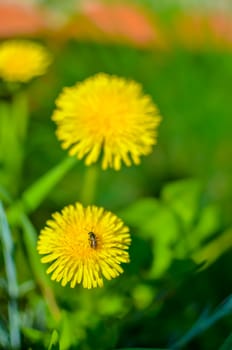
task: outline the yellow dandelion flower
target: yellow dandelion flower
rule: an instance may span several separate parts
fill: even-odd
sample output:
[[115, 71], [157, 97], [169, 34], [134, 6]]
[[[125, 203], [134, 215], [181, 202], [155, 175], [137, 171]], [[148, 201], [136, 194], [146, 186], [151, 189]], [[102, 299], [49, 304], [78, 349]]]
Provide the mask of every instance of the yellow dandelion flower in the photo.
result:
[[41, 45], [35, 42], [24, 40], [9, 40], [0, 44], [0, 78], [6, 81], [11, 82], [27, 82], [34, 77], [42, 75], [46, 72], [47, 68], [51, 61], [51, 57], [47, 50]]
[[56, 101], [57, 108], [54, 112], [52, 119], [57, 123], [57, 137], [62, 143], [62, 147], [69, 150], [70, 155], [76, 155], [79, 160], [86, 156], [85, 164], [89, 165], [96, 162], [102, 153], [102, 168], [105, 169], [109, 167], [119, 170], [123, 161], [129, 167], [132, 163], [139, 164], [141, 155], [147, 155], [152, 151], [152, 147], [156, 142], [156, 130], [161, 118], [160, 119], [159, 113], [150, 96], [143, 94], [141, 85], [136, 82], [122, 78], [108, 75], [103, 73], [100, 73], [72, 87], [65, 88]]
[[51, 279], [60, 282], [63, 287], [70, 282], [72, 289], [77, 284], [82, 283], [84, 288], [103, 287], [103, 277], [109, 280], [116, 277], [123, 272], [121, 263], [129, 263], [129, 255], [128, 250], [131, 240], [128, 227], [124, 226], [122, 220], [112, 213], [103, 209], [102, 207], [88, 206], [85, 209], [79, 202], [74, 205], [66, 206], [61, 213], [56, 212], [53, 216], [53, 220], [47, 221], [47, 225], [41, 232], [38, 241], [37, 247], [39, 254], [46, 255], [40, 260], [44, 263], [51, 263], [50, 267], [47, 269], [47, 273], [52, 273]]

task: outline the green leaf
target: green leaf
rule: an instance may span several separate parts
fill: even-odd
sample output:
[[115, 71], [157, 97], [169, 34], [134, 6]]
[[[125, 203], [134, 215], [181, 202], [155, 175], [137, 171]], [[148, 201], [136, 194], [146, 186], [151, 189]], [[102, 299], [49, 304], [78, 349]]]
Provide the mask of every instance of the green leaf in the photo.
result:
[[6, 203], [9, 204], [13, 203], [12, 202], [12, 199], [10, 195], [6, 189], [0, 184], [0, 200], [1, 200]]
[[45, 271], [45, 267], [40, 261], [40, 257], [38, 253], [36, 248], [37, 242], [37, 233], [34, 227], [27, 216], [23, 214], [21, 216], [21, 226], [23, 230], [23, 237], [31, 268], [33, 272], [37, 282], [40, 285], [49, 285], [50, 281]]
[[175, 247], [179, 237], [179, 228], [175, 216], [168, 207], [162, 204], [153, 216], [151, 216], [150, 221], [145, 225], [146, 235], [149, 235], [152, 239], [152, 244], [154, 257], [150, 275], [152, 278], [156, 278], [160, 276], [164, 273], [171, 263], [172, 259], [176, 256], [184, 257], [186, 253], [185, 245], [179, 252]]
[[50, 341], [48, 348], [48, 350], [59, 350], [59, 335], [57, 331], [58, 330], [53, 330]]
[[208, 307], [204, 310], [198, 319], [189, 331], [179, 340], [174, 344], [172, 346], [173, 349], [180, 348], [186, 345], [187, 344], [194, 338], [209, 328], [222, 318], [232, 313], [232, 295], [231, 295], [221, 303], [210, 316], [209, 311]]
[[144, 198], [132, 204], [123, 210], [119, 212], [120, 217], [122, 217], [127, 223], [136, 227], [142, 227], [147, 224], [146, 223], [150, 221], [150, 220], [159, 209], [160, 204], [159, 201], [153, 198]]
[[[119, 214], [130, 226], [136, 228], [135, 232], [139, 237], [147, 239], [152, 248], [154, 259], [153, 257], [150, 273], [150, 278], [158, 278], [168, 269], [174, 259], [185, 260], [192, 258], [193, 253], [196, 254], [200, 250], [203, 243], [220, 228], [220, 213], [217, 205], [203, 202], [202, 187], [198, 181], [190, 179], [178, 181], [168, 184], [162, 191], [162, 199], [158, 200], [153, 198], [145, 198], [129, 206]], [[196, 258], [196, 263], [202, 264], [203, 261]]]
[[197, 180], [191, 179], [189, 180], [183, 180], [174, 182], [167, 185], [163, 190], [161, 196], [165, 203], [169, 205], [182, 221], [185, 229], [188, 229], [192, 225], [196, 215], [198, 211], [199, 203], [201, 195], [202, 187], [200, 183]]
[[11, 222], [17, 222], [19, 217], [19, 213], [23, 212], [28, 214], [35, 210], [39, 206], [49, 193], [62, 178], [72, 167], [76, 162], [76, 158], [65, 158], [61, 163], [56, 166], [43, 176], [40, 178], [32, 185], [22, 194], [22, 199], [14, 204], [8, 211], [8, 217]]
[[71, 322], [72, 322], [67, 312], [63, 312], [62, 315], [62, 317], [60, 329], [60, 350], [65, 350], [71, 348], [71, 344], [72, 346], [75, 338], [75, 334], [73, 334], [73, 328], [70, 323]]
[[40, 342], [44, 343], [47, 337], [47, 334], [43, 331], [41, 331], [36, 329], [24, 327], [23, 326], [22, 331], [26, 338], [27, 338], [32, 342]]
[[139, 237], [148, 239], [153, 251], [154, 258], [152, 262], [152, 266], [150, 272], [150, 278], [159, 277], [169, 266], [173, 257], [174, 251], [174, 246], [178, 238], [179, 227], [175, 215], [166, 204], [164, 204], [153, 198], [146, 198], [138, 201], [139, 202], [134, 203], [122, 211], [119, 215], [129, 224], [139, 229], [135, 231]]
[[41, 289], [46, 299], [50, 310], [54, 318], [58, 320], [60, 317], [60, 311], [56, 302], [55, 297], [53, 291], [51, 287], [51, 282], [48, 276], [45, 271], [45, 266], [40, 262], [40, 258], [36, 248], [37, 240], [37, 235], [34, 227], [30, 221], [25, 214], [22, 214], [20, 219], [21, 219], [20, 223], [23, 230], [23, 236], [28, 256], [31, 267], [37, 282]]
[[231, 350], [232, 348], [232, 333], [231, 333], [219, 349], [220, 350]]
[[18, 287], [16, 271], [15, 263], [13, 253], [14, 246], [11, 231], [7, 221], [6, 215], [3, 207], [0, 201], [0, 239], [2, 243], [4, 260], [5, 264], [6, 273], [7, 281], [7, 286], [9, 298], [8, 305], [9, 327], [9, 334], [10, 344], [13, 349], [19, 348], [21, 343], [20, 334], [20, 320], [18, 306], [17, 302], [18, 296]]
[[76, 158], [65, 158], [61, 163], [56, 166], [51, 170], [34, 183], [31, 187], [24, 192], [22, 196], [22, 201], [27, 213], [29, 213], [37, 208], [46, 197], [51, 190], [62, 178], [72, 167], [76, 162]]
[[223, 253], [230, 249], [231, 249], [232, 228], [230, 228], [211, 241], [205, 246], [195, 252], [192, 256], [193, 260], [199, 263], [206, 262], [203, 266], [204, 270], [206, 268], [219, 258]]
[[189, 239], [190, 249], [193, 251], [199, 248], [205, 240], [219, 230], [220, 226], [220, 213], [219, 209], [216, 205], [212, 204], [210, 204], [205, 207], [201, 208], [198, 221], [191, 231], [189, 235]]
[[4, 349], [8, 349], [10, 348], [9, 337], [7, 331], [5, 327], [1, 321], [0, 319], [0, 348]]

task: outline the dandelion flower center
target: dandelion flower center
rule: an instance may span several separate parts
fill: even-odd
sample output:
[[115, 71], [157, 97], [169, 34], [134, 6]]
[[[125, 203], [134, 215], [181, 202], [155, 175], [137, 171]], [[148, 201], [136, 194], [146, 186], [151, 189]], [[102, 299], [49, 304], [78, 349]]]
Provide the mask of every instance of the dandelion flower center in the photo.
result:
[[139, 83], [114, 76], [101, 73], [69, 88], [65, 88], [56, 101], [57, 108], [52, 117], [57, 124], [57, 137], [62, 143], [63, 148], [69, 148], [70, 155], [76, 155], [80, 160], [86, 155], [86, 165], [89, 165], [97, 161], [102, 153], [102, 168], [105, 169], [109, 167], [119, 170], [122, 162], [129, 166], [133, 163], [139, 164], [140, 160], [140, 156], [150, 154], [152, 147], [156, 142], [156, 129], [160, 121], [160, 117], [157, 109], [149, 96], [142, 93], [142, 89]]
[[53, 220], [49, 220], [46, 227], [42, 230], [38, 240], [37, 246], [39, 254], [46, 255], [40, 260], [44, 263], [51, 263], [50, 267], [47, 269], [47, 273], [52, 273], [51, 279], [60, 282], [64, 287], [69, 281], [72, 288], [77, 284], [82, 283], [84, 288], [103, 287], [103, 277], [109, 280], [116, 277], [123, 272], [121, 263], [129, 263], [129, 255], [128, 250], [131, 240], [128, 228], [123, 223], [116, 215], [101, 208], [94, 206], [83, 207], [79, 202], [74, 205], [70, 205], [64, 208], [61, 213], [57, 213], [53, 214]]

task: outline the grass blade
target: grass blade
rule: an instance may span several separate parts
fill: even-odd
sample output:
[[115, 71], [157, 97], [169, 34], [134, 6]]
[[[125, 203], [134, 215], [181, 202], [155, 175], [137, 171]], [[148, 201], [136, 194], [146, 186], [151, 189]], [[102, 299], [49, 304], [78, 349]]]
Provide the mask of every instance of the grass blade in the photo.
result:
[[20, 338], [20, 320], [17, 301], [18, 297], [18, 287], [16, 273], [15, 265], [13, 255], [13, 242], [11, 233], [6, 217], [2, 203], [0, 201], [0, 237], [2, 241], [3, 253], [5, 265], [7, 280], [7, 287], [9, 298], [8, 309], [9, 323], [10, 341], [10, 345], [12, 349], [16, 349], [20, 348], [21, 341]]

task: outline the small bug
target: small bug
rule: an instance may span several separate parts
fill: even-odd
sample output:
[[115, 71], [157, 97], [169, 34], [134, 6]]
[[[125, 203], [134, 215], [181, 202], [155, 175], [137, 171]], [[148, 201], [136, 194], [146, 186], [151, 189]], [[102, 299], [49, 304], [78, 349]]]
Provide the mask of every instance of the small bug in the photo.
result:
[[97, 247], [97, 243], [96, 234], [95, 236], [94, 232], [90, 231], [89, 233], [88, 231], [90, 246], [91, 248], [96, 249]]

